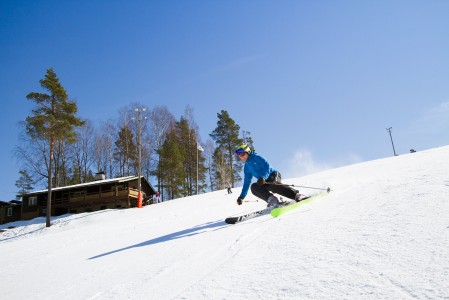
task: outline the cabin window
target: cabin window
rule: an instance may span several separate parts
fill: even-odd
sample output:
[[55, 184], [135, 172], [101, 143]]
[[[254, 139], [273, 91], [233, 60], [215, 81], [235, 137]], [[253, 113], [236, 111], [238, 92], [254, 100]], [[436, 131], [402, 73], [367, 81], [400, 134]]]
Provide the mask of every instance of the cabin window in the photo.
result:
[[33, 206], [37, 205], [37, 196], [30, 196], [28, 202], [29, 206]]
[[76, 191], [72, 191], [72, 196], [74, 197], [78, 197], [83, 196], [87, 193], [84, 193], [87, 191], [83, 190], [74, 190]]
[[7, 215], [8, 217], [12, 216], [13, 209], [11, 208], [13, 207], [8, 207], [7, 210]]

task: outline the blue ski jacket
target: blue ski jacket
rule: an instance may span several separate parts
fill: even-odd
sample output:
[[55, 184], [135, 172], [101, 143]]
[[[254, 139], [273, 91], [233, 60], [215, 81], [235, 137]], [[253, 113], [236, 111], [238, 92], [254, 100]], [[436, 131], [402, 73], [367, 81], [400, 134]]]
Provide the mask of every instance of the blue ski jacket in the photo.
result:
[[254, 151], [253, 151], [245, 163], [244, 168], [244, 182], [241, 194], [240, 193], [240, 198], [244, 199], [248, 192], [251, 182], [253, 175], [256, 179], [263, 178], [265, 181], [271, 173], [276, 171], [265, 158], [259, 155]]

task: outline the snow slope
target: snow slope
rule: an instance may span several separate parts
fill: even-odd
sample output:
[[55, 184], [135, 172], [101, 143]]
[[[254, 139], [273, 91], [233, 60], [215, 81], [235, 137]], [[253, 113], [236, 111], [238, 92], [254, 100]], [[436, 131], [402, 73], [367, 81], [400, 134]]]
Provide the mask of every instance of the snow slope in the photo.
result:
[[235, 204], [239, 188], [231, 196], [221, 191], [180, 199], [139, 209], [113, 210], [65, 216], [53, 219], [53, 226], [46, 228], [44, 218], [1, 225], [0, 230], [12, 225], [17, 226], [0, 234], [0, 281], [1, 299], [319, 299], [449, 299], [449, 146], [425, 151], [348, 166], [285, 181], [306, 186], [329, 186], [334, 190], [330, 194], [279, 218], [264, 216], [236, 225], [228, 225], [223, 222], [225, 217], [265, 207], [250, 194], [242, 207]]

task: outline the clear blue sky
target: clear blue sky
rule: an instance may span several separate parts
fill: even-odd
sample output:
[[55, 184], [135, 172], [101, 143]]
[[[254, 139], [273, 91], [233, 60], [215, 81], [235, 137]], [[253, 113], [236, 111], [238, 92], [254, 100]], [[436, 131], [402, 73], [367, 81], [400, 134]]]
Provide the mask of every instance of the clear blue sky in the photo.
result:
[[20, 165], [12, 158], [13, 151], [18, 142], [18, 123], [30, 114], [33, 104], [26, 99], [27, 93], [42, 91], [39, 85], [48, 68], [52, 67], [71, 98], [77, 101], [80, 117], [97, 122], [118, 118], [118, 109], [132, 102], [139, 102], [148, 106], [165, 105], [178, 118], [183, 114], [186, 106], [191, 105], [203, 142], [216, 126], [218, 111], [225, 109], [243, 130], [251, 132], [258, 152], [266, 157], [286, 178], [325, 168], [391, 156], [393, 151], [386, 127], [393, 127], [393, 137], [397, 153], [406, 154], [412, 148], [420, 150], [449, 144], [449, 1], [244, 1], [202, 1], [198, 0], [160, 1], [38, 1], [2, 0], [0, 4], [0, 85], [2, 109], [0, 121], [2, 133], [0, 184], [0, 200], [10, 200], [14, 198]]

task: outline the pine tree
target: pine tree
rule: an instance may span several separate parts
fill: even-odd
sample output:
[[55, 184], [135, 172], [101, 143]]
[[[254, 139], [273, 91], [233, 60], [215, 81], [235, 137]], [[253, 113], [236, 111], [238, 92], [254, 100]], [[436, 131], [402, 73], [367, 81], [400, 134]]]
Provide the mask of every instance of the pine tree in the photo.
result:
[[222, 152], [223, 158], [229, 168], [225, 171], [228, 172], [222, 177], [228, 179], [231, 183], [234, 188], [234, 183], [240, 180], [239, 174], [243, 166], [237, 162], [233, 154], [235, 149], [238, 145], [242, 143], [242, 139], [239, 138], [239, 134], [240, 126], [236, 124], [234, 120], [230, 117], [227, 111], [223, 110], [216, 115], [218, 116], [217, 127], [210, 135], [215, 141]]
[[185, 157], [184, 152], [177, 136], [176, 128], [173, 127], [171, 131], [169, 132], [165, 141], [158, 152], [159, 156], [158, 171], [160, 175], [161, 184], [164, 188], [168, 195], [168, 199], [174, 199], [186, 195], [187, 191], [185, 188], [185, 172], [184, 165]]
[[205, 158], [203, 157], [202, 153], [198, 148], [198, 141], [199, 139], [195, 129], [191, 125], [189, 121], [182, 116], [180, 121], [176, 123], [177, 137], [180, 144], [184, 153], [185, 160], [184, 163], [184, 168], [186, 177], [185, 180], [185, 188], [187, 191], [187, 195], [192, 195], [200, 192], [196, 190], [197, 174], [197, 167], [198, 169], [198, 190], [205, 186], [199, 183], [205, 181], [205, 173], [206, 169], [204, 165]]
[[254, 149], [253, 141], [251, 136], [251, 132], [247, 131], [242, 131], [243, 141], [243, 143], [248, 145], [251, 149]]
[[27, 95], [27, 99], [36, 103], [37, 108], [33, 109], [33, 115], [26, 118], [26, 133], [36, 139], [41, 139], [47, 141], [49, 145], [48, 153], [43, 155], [48, 155], [47, 159], [48, 163], [48, 190], [46, 220], [46, 226], [50, 228], [52, 178], [53, 174], [52, 163], [54, 156], [55, 145], [56, 141], [66, 141], [73, 143], [76, 138], [74, 127], [81, 126], [85, 123], [75, 116], [77, 110], [77, 106], [75, 102], [69, 101], [67, 93], [59, 81], [54, 70], [51, 68], [48, 69], [44, 79], [40, 80], [40, 84], [42, 88], [48, 91], [49, 94], [32, 92]]
[[187, 195], [192, 195], [193, 181], [193, 175], [196, 170], [193, 164], [197, 162], [194, 159], [194, 151], [196, 148], [196, 146], [192, 150], [192, 145], [196, 145], [196, 140], [196, 136], [192, 130], [191, 131], [188, 121], [184, 118], [182, 116], [180, 121], [176, 123], [176, 127], [175, 127], [177, 139], [181, 150], [185, 159], [183, 162], [184, 174], [185, 174], [184, 183], [184, 190], [187, 191]]
[[120, 169], [120, 176], [130, 176], [130, 170], [131, 166], [135, 166], [137, 161], [137, 147], [134, 142], [133, 135], [131, 131], [128, 127], [129, 126], [125, 126], [120, 130], [117, 141], [115, 142], [115, 146], [114, 159], [119, 163]]

